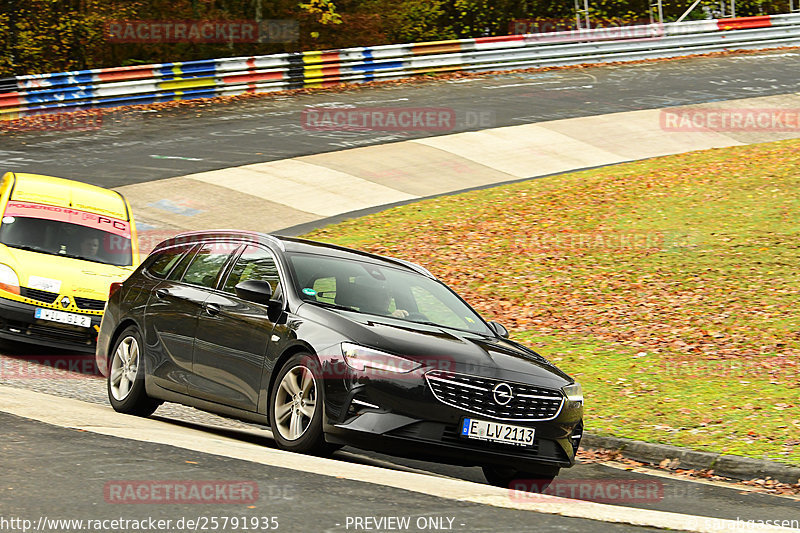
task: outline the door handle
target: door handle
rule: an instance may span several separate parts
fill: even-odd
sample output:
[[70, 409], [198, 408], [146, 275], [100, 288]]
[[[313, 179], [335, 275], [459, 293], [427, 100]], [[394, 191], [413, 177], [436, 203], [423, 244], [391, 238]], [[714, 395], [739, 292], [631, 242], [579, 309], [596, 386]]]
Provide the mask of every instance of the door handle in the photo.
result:
[[220, 308], [217, 304], [211, 303], [209, 303], [204, 305], [204, 307], [208, 315], [214, 316], [220, 313], [221, 309]]
[[156, 290], [155, 293], [158, 298], [166, 298], [170, 294], [168, 290], [166, 289], [161, 288]]

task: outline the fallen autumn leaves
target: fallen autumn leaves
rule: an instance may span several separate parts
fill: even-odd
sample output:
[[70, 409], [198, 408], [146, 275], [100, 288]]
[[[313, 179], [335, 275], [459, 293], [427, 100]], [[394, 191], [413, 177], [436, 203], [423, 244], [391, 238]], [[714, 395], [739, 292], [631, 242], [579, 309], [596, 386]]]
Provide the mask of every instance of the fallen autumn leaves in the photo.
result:
[[800, 463], [793, 443], [800, 419], [797, 397], [800, 348], [800, 249], [798, 245], [800, 205], [800, 141], [781, 142], [705, 151], [603, 168], [424, 201], [319, 230], [308, 236], [421, 263], [450, 285], [484, 315], [508, 325], [516, 338], [528, 342], [580, 379], [589, 393], [589, 421], [597, 432]]

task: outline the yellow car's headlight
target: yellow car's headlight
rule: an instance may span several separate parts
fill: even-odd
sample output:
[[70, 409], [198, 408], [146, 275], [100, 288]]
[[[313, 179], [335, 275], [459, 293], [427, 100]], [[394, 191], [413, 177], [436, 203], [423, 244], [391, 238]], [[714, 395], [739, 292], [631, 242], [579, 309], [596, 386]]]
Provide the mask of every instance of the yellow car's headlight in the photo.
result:
[[7, 265], [0, 263], [0, 290], [12, 293], [18, 295], [20, 294], [20, 290], [19, 279], [15, 271]]

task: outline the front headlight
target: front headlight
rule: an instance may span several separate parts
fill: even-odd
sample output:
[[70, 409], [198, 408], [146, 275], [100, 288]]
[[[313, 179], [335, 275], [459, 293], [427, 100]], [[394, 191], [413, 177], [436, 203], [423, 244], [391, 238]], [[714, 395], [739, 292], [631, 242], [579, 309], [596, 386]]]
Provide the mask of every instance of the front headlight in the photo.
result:
[[19, 295], [20, 293], [19, 279], [15, 271], [9, 266], [4, 264], [0, 264], [0, 289], [14, 294]]
[[574, 402], [578, 402], [583, 403], [583, 397], [582, 388], [579, 383], [575, 382], [562, 388], [562, 390], [566, 396], [569, 401]]
[[355, 370], [364, 371], [368, 369], [401, 374], [410, 372], [422, 366], [421, 364], [411, 360], [369, 348], [350, 343], [342, 343], [341, 348], [347, 365]]

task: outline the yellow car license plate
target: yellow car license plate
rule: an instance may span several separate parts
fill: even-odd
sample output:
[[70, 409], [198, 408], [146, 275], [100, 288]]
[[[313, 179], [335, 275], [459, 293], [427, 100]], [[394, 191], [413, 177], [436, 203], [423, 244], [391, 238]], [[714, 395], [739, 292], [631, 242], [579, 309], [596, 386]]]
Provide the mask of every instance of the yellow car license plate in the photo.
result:
[[91, 323], [91, 317], [83, 315], [74, 314], [56, 310], [40, 308], [36, 308], [35, 313], [35, 318], [50, 321], [84, 327], [90, 327]]

